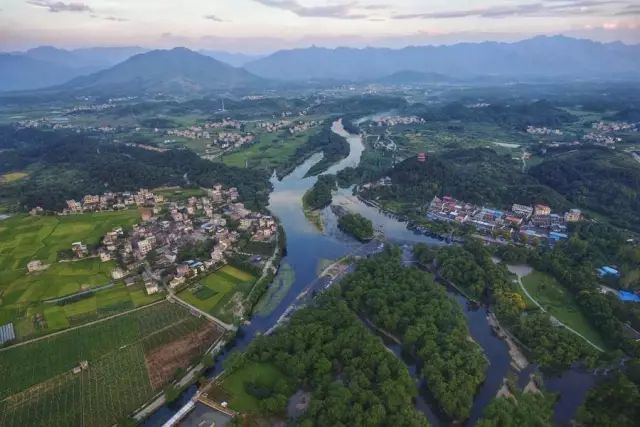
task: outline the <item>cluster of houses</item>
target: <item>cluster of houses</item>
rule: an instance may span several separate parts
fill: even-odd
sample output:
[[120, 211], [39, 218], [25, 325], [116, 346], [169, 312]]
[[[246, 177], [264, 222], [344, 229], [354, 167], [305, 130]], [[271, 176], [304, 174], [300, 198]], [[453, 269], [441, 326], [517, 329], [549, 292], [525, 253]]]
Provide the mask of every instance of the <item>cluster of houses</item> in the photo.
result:
[[526, 129], [526, 133], [533, 135], [555, 135], [559, 136], [564, 134], [563, 133], [560, 129], [552, 129], [545, 127], [537, 127], [529, 125]]
[[[141, 210], [143, 221], [126, 231], [121, 227], [117, 227], [106, 233], [97, 249], [91, 249], [81, 242], [74, 242], [70, 248], [74, 258], [93, 256], [99, 257], [102, 262], [116, 260], [118, 265], [111, 272], [112, 280], [123, 280], [127, 286], [142, 282], [148, 294], [158, 293], [163, 282], [171, 289], [175, 289], [191, 277], [223, 265], [230, 254], [238, 251], [237, 244], [242, 236], [255, 241], [268, 242], [273, 240], [277, 232], [277, 224], [274, 218], [248, 209], [240, 202], [237, 188], [224, 188], [220, 185], [215, 185], [202, 197], [190, 197], [184, 203], [166, 202], [144, 189], [132, 195], [133, 203], [142, 206], [149, 206], [149, 200], [154, 208], [146, 207]], [[211, 241], [211, 249], [206, 259], [201, 259], [178, 262], [179, 250], [186, 245], [193, 245]], [[32, 261], [29, 265], [29, 272], [47, 268], [38, 261]], [[89, 199], [88, 209], [81, 203], [78, 212], [92, 208], [94, 204], [100, 202], [100, 197]]]
[[136, 192], [106, 192], [101, 195], [85, 195], [80, 201], [72, 200], [66, 200], [66, 208], [61, 212], [64, 214], [77, 214], [87, 212], [105, 210], [115, 210], [124, 209], [132, 206], [145, 207], [156, 207], [164, 202], [164, 196], [156, 194], [146, 189], [141, 189]]
[[488, 233], [502, 231], [512, 236], [516, 234], [523, 240], [534, 238], [546, 241], [558, 241], [568, 238], [567, 231], [567, 223], [576, 222], [582, 220], [582, 212], [576, 208], [562, 214], [554, 214], [548, 205], [539, 204], [532, 206], [513, 204], [510, 211], [504, 211], [496, 209], [483, 207], [460, 201], [448, 196], [440, 197], [435, 196], [428, 208], [426, 217], [431, 220], [453, 222], [473, 225], [478, 231]]
[[287, 130], [291, 135], [301, 133], [311, 128], [319, 125], [321, 123], [319, 121], [311, 120], [303, 121], [305, 120], [279, 120], [272, 122], [259, 122], [257, 126], [261, 129], [269, 133], [273, 133], [282, 130]]
[[420, 124], [425, 122], [425, 119], [415, 116], [385, 116], [374, 120], [374, 124], [378, 126], [392, 126], [399, 125]]
[[171, 129], [166, 130], [166, 135], [180, 137], [190, 139], [212, 139], [214, 135], [209, 130], [228, 129], [234, 129], [239, 130], [242, 126], [242, 122], [228, 118], [226, 118], [218, 122], [207, 122], [202, 125], [194, 125], [187, 128]]
[[250, 133], [220, 132], [214, 140], [213, 144], [221, 147], [219, 148], [225, 149], [233, 147], [238, 148], [244, 145], [250, 144], [255, 141], [255, 136]]
[[592, 143], [608, 146], [624, 141], [621, 137], [614, 134], [618, 132], [634, 132], [638, 130], [636, 124], [625, 122], [614, 122], [600, 121], [592, 124], [592, 131], [584, 135], [583, 140]]

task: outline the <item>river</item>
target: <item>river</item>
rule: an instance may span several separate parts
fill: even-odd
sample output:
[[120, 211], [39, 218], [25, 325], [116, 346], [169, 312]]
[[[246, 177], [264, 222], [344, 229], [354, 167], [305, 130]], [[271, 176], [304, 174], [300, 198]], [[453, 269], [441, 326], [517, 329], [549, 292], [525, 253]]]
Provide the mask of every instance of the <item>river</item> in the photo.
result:
[[[321, 159], [323, 155], [319, 154], [311, 157], [281, 180], [272, 177], [273, 191], [270, 196], [269, 209], [280, 221], [285, 230], [287, 243], [287, 256], [281, 261], [291, 266], [295, 274], [295, 280], [282, 300], [270, 314], [263, 316], [255, 315], [250, 324], [243, 326], [232, 348], [218, 356], [216, 366], [207, 372], [207, 376], [213, 377], [222, 371], [224, 359], [232, 352], [243, 351], [255, 337], [266, 332], [273, 327], [301, 293], [307, 289], [310, 283], [316, 282], [319, 263], [326, 259], [334, 260], [352, 252], [361, 246], [338, 230], [335, 215], [327, 207], [322, 215], [326, 226], [322, 233], [306, 219], [302, 206], [302, 196], [316, 181], [318, 177], [304, 177], [308, 170]], [[472, 425], [481, 415], [486, 405], [496, 394], [510, 368], [511, 361], [506, 343], [492, 334], [484, 309], [471, 308], [463, 297], [451, 292], [451, 296], [460, 304], [468, 321], [471, 334], [483, 349], [490, 363], [485, 381], [477, 393], [468, 425]], [[384, 233], [387, 240], [399, 243], [413, 243], [420, 242], [435, 245], [443, 242], [407, 230], [406, 225], [363, 203], [351, 194], [351, 190], [339, 190], [333, 202], [364, 215], [374, 223], [374, 227]], [[556, 422], [565, 423], [575, 414], [576, 402], [580, 403], [584, 395], [585, 379], [577, 373], [566, 380], [562, 378], [546, 383], [549, 389], [563, 392], [556, 413]], [[328, 169], [327, 173], [335, 173], [349, 166], [357, 166], [364, 148], [360, 135], [348, 135], [339, 120], [333, 124], [333, 131], [345, 137], [350, 145], [350, 155]], [[191, 386], [173, 403], [162, 407], [146, 420], [143, 425], [149, 427], [161, 426], [196, 394], [196, 386]], [[446, 425], [439, 419], [437, 407], [421, 395], [416, 402], [417, 409], [424, 413], [432, 425]], [[409, 361], [406, 365], [413, 377], [418, 378], [417, 366]], [[389, 349], [400, 356], [400, 346], [386, 342]], [[421, 381], [419, 385], [423, 391], [425, 385]]]

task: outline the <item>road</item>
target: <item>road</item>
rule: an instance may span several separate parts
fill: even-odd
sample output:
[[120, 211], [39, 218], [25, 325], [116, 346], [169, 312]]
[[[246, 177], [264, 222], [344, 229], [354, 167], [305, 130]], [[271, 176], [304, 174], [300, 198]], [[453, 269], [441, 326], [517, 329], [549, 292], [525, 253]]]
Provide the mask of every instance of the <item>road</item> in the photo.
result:
[[181, 299], [171, 291], [167, 298], [169, 300], [173, 300], [189, 309], [198, 313], [221, 326], [226, 330], [235, 330], [237, 326], [226, 323], [221, 320], [202, 310], [192, 305]]
[[[591, 341], [583, 335], [574, 329], [565, 324], [550, 314], [552, 321], [556, 323], [565, 328], [576, 335], [580, 337], [600, 352], [604, 352], [604, 350], [600, 347]], [[521, 280], [520, 276], [517, 276], [517, 282], [522, 290], [529, 299], [543, 312], [547, 313], [547, 311], [538, 301], [534, 299], [524, 286]]]
[[141, 310], [142, 310], [161, 303], [165, 301], [161, 300], [150, 304], [132, 309], [121, 313], [116, 314], [97, 320], [73, 327], [69, 328], [63, 330], [39, 337], [17, 343], [8, 347], [2, 348], [1, 347], [0, 352], [6, 351], [13, 348], [22, 346], [31, 343], [50, 338], [54, 336], [66, 333], [75, 330], [93, 325], [122, 316]]

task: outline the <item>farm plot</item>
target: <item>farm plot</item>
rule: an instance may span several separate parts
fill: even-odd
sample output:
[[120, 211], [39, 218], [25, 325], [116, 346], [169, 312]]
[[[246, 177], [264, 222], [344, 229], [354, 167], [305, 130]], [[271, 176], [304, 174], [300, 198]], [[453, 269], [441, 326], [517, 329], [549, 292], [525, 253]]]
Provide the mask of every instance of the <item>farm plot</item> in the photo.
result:
[[237, 299], [248, 292], [255, 281], [255, 276], [231, 266], [226, 266], [221, 269], [199, 280], [193, 285], [181, 292], [179, 296], [192, 305], [225, 321], [233, 321], [233, 309], [227, 306], [231, 304], [234, 297]]
[[[45, 300], [71, 294], [85, 289], [107, 284], [110, 280], [110, 273], [114, 266], [114, 263], [102, 263], [96, 259], [87, 259], [76, 262], [58, 263], [58, 252], [70, 249], [72, 242], [81, 241], [90, 246], [97, 245], [106, 232], [118, 226], [127, 227], [132, 225], [140, 218], [137, 209], [124, 211], [93, 213], [68, 216], [37, 216], [16, 215], [0, 222], [0, 318], [4, 321], [20, 322], [19, 314]], [[27, 264], [33, 260], [39, 260], [48, 267], [45, 271], [27, 273]]]
[[222, 335], [222, 331], [204, 319], [194, 317], [184, 308], [176, 304], [161, 302], [137, 311], [17, 347], [0, 350], [0, 426], [110, 426], [118, 423], [158, 392], [174, 372], [167, 373], [147, 361], [156, 354], [170, 354], [173, 348], [179, 350], [179, 360], [173, 362], [174, 369], [185, 368], [200, 356], [202, 351]]

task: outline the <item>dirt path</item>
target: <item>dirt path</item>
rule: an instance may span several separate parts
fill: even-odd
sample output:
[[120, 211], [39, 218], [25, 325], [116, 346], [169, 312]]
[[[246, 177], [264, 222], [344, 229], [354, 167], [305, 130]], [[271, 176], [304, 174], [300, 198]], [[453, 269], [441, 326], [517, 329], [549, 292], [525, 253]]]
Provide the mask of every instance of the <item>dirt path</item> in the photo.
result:
[[39, 337], [17, 343], [8, 347], [2, 348], [1, 347], [0, 352], [6, 351], [10, 349], [18, 347], [35, 342], [46, 339], [82, 328], [97, 324], [105, 321], [132, 313], [137, 311], [142, 310], [161, 303], [165, 300], [160, 300], [153, 303], [120, 313], [116, 314], [80, 325]]
[[[520, 288], [531, 301], [544, 313], [548, 313], [546, 309], [536, 300], [533, 297], [528, 291], [523, 284], [521, 278], [525, 276], [520, 274], [522, 273], [514, 268], [519, 266], [508, 266], [509, 271], [516, 274], [517, 278], [516, 280]], [[553, 322], [565, 328], [574, 334], [580, 337], [597, 350], [601, 352], [605, 350], [598, 346], [576, 330], [565, 324], [555, 317], [549, 313], [550, 316]]]

